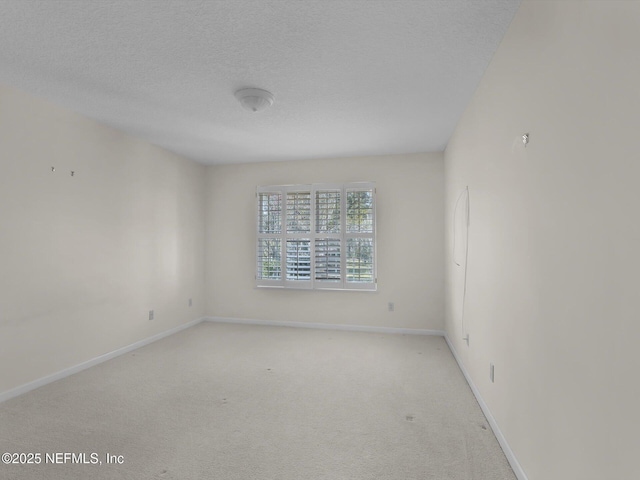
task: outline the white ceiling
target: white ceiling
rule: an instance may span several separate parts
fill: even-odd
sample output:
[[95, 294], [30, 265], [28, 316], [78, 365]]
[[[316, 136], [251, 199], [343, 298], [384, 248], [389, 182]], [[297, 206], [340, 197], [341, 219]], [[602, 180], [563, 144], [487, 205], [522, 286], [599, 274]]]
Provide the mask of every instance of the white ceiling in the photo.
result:
[[[192, 159], [209, 164], [442, 151], [518, 7], [521, 0], [164, 0], [0, 0], [0, 81], [45, 98]], [[273, 92], [276, 101], [270, 109], [253, 114], [242, 109], [232, 93], [242, 87], [259, 87]]]

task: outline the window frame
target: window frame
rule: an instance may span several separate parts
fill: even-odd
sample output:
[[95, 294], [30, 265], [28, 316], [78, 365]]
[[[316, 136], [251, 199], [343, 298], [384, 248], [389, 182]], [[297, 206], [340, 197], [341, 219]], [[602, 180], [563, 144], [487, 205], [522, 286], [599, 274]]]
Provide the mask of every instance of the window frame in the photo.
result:
[[[255, 198], [256, 232], [255, 255], [255, 286], [259, 288], [272, 288], [361, 291], [377, 291], [377, 285], [376, 198], [377, 194], [375, 182], [352, 182], [350, 183], [330, 183], [257, 186]], [[370, 239], [372, 246], [372, 282], [347, 281], [347, 244], [349, 240], [357, 238]], [[347, 232], [347, 191], [372, 191], [372, 225], [371, 232]], [[340, 191], [340, 232], [317, 232], [316, 203], [316, 194], [321, 191]], [[340, 252], [340, 280], [328, 280], [316, 279], [316, 240], [334, 240], [339, 238]], [[293, 280], [287, 278], [287, 240], [309, 240], [310, 276], [308, 280]], [[287, 202], [287, 193], [310, 193], [310, 227], [308, 232], [287, 232], [288, 213]], [[260, 254], [261, 240], [278, 239], [280, 243], [280, 279], [259, 278]], [[260, 194], [280, 194], [280, 233], [261, 233]]]

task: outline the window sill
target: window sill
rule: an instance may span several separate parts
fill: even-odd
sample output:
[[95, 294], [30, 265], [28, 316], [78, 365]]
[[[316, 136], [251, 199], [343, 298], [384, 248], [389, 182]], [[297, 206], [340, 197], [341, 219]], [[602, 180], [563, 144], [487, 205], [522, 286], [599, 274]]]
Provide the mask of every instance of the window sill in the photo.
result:
[[300, 291], [314, 291], [319, 292], [323, 291], [342, 292], [364, 292], [373, 293], [377, 292], [377, 286], [370, 288], [351, 288], [329, 287], [318, 288], [300, 287], [295, 287], [279, 285], [255, 285], [254, 288], [259, 289], [272, 289], [277, 290]]

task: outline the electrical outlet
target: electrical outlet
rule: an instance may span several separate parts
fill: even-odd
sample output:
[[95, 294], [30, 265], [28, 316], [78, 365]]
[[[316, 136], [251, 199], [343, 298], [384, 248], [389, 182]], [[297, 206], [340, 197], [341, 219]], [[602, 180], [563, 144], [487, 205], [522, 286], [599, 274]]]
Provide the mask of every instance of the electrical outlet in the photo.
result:
[[388, 311], [393, 312], [395, 310], [395, 306], [394, 302], [388, 302]]
[[494, 382], [494, 364], [490, 363], [490, 379], [493, 384]]
[[148, 319], [149, 320], [154, 320], [154, 310], [150, 310], [149, 312]]
[[188, 306], [191, 307], [192, 307], [192, 298], [189, 298], [188, 301]]

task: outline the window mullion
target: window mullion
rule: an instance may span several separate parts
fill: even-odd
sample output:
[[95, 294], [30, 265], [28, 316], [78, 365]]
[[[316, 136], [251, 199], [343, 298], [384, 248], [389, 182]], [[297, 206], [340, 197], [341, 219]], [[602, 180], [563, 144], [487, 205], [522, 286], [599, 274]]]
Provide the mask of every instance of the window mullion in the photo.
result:
[[[312, 284], [311, 269], [312, 261], [309, 257], [309, 279], [300, 278], [304, 263], [302, 259], [300, 250], [301, 246], [301, 242], [292, 242], [295, 240], [306, 240], [310, 242], [310, 232], [289, 231], [289, 214], [291, 209], [293, 225], [298, 226], [295, 218], [298, 197], [294, 195], [289, 198], [289, 193], [304, 193], [308, 192], [311, 196], [311, 190], [309, 186], [295, 186], [283, 187], [283, 197], [284, 199], [282, 213], [283, 211], [283, 253], [282, 257], [284, 272], [283, 278], [285, 286], [296, 288], [309, 288]], [[293, 266], [296, 278], [288, 279], [288, 261], [289, 257], [288, 242], [291, 242], [296, 248]], [[309, 254], [311, 250], [311, 245], [309, 245]], [[290, 204], [290, 199], [294, 202]]]
[[290, 235], [287, 230], [288, 212], [288, 189], [284, 188], [282, 192], [283, 197], [282, 206], [282, 226], [283, 224], [282, 233], [282, 252], [283, 284], [286, 286], [289, 282], [287, 272], [287, 259], [287, 241]]
[[315, 251], [316, 247], [315, 243], [316, 241], [316, 216], [317, 212], [316, 203], [316, 194], [317, 188], [313, 185], [311, 189], [310, 210], [310, 215], [311, 219], [310, 224], [310, 237], [311, 245], [310, 249], [311, 253], [311, 288], [316, 289], [316, 255]]
[[346, 189], [344, 185], [341, 188], [340, 223], [340, 243], [341, 255], [340, 259], [341, 281], [341, 287], [345, 288], [347, 284], [346, 279], [347, 275], [346, 262], [347, 253], [346, 244], [346, 229], [347, 208]]

